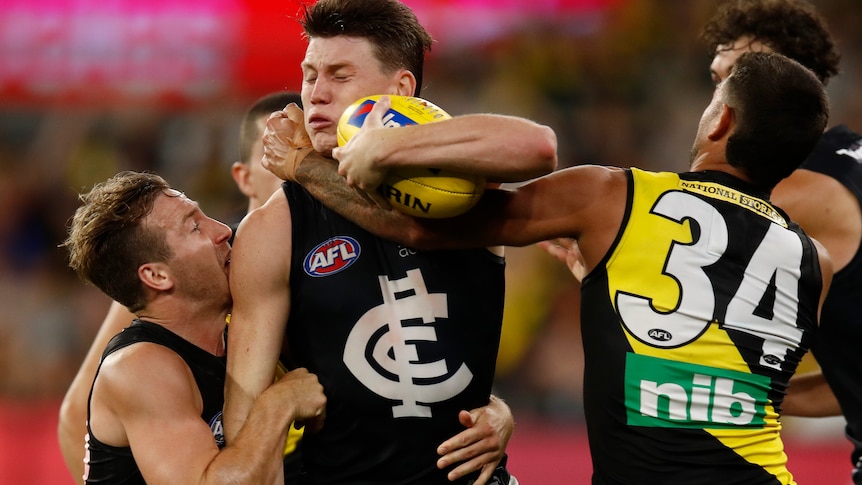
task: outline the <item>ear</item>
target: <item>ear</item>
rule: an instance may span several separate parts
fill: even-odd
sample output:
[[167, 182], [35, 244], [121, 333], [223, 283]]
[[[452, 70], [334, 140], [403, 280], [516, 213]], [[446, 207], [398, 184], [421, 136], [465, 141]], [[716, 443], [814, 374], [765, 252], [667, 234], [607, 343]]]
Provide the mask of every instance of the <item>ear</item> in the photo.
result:
[[397, 71], [396, 76], [396, 92], [391, 94], [406, 96], [415, 96], [417, 83], [415, 76], [411, 71], [402, 68]]
[[231, 170], [231, 174], [236, 184], [240, 190], [245, 196], [250, 198], [254, 195], [252, 185], [250, 180], [251, 176], [251, 171], [248, 165], [239, 161], [233, 163]]
[[174, 284], [168, 266], [163, 263], [147, 263], [140, 266], [138, 270], [138, 275], [145, 286], [157, 291], [168, 291], [173, 288]]
[[722, 110], [715, 124], [708, 134], [708, 139], [712, 141], [716, 141], [726, 137], [731, 133], [735, 124], [735, 113], [733, 109], [726, 104], [722, 104]]

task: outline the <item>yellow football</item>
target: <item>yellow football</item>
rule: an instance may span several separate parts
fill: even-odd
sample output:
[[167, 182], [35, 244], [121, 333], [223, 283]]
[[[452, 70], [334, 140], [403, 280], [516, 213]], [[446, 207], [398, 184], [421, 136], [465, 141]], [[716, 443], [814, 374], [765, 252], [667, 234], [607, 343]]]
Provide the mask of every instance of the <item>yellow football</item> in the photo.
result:
[[[398, 168], [389, 171], [379, 191], [398, 209], [412, 216], [430, 218], [445, 218], [460, 215], [474, 206], [483, 193], [486, 183], [484, 176], [431, 168]], [[451, 118], [449, 114], [434, 104], [421, 98], [404, 96], [390, 95], [391, 106], [383, 119], [384, 126], [391, 127], [429, 123]], [[361, 128], [367, 115], [381, 96], [375, 95], [359, 99], [345, 110], [338, 123], [337, 136], [339, 146], [345, 145]]]

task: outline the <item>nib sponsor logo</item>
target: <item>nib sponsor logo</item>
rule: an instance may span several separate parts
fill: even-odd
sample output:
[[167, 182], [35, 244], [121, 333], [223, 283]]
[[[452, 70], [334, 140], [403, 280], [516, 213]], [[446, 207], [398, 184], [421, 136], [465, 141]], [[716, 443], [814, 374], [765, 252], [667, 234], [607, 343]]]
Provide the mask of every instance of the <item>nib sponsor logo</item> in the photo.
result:
[[628, 424], [635, 426], [677, 428], [713, 428], [764, 427], [770, 380], [764, 376], [660, 359], [636, 354], [629, 354], [626, 361], [625, 393]]

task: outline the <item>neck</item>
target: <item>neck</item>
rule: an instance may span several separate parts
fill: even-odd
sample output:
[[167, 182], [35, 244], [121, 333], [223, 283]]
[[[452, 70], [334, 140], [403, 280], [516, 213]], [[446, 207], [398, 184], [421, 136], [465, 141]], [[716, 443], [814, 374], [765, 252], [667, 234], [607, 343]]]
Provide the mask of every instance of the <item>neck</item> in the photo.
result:
[[135, 315], [139, 318], [160, 325], [166, 328], [189, 342], [214, 355], [219, 356], [225, 355], [224, 329], [226, 325], [227, 309], [215, 311], [195, 309], [193, 305], [181, 305], [161, 304], [152, 304]]

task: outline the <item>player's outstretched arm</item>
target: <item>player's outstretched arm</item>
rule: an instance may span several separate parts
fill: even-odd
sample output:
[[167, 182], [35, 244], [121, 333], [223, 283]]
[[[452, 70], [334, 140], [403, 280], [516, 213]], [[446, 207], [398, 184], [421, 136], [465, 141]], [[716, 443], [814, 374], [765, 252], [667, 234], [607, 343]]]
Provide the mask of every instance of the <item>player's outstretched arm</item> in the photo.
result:
[[441, 456], [436, 465], [441, 469], [458, 464], [448, 475], [449, 481], [454, 481], [474, 471], [481, 470], [480, 476], [473, 484], [484, 485], [502, 460], [507, 445], [514, 429], [514, 419], [510, 409], [502, 399], [492, 395], [488, 405], [469, 411], [464, 410], [459, 413], [459, 419], [465, 430], [441, 444], [437, 451]]
[[828, 384], [820, 370], [793, 376], [790, 381], [790, 386], [782, 404], [782, 415], [808, 417], [819, 417], [838, 416], [842, 414], [839, 404], [834, 394]]
[[58, 442], [68, 469], [77, 483], [83, 484], [84, 462], [87, 409], [87, 404], [91, 388], [101, 356], [109, 340], [132, 322], [135, 316], [117, 302], [112, 303], [79, 369], [65, 395], [60, 408], [58, 426]]
[[390, 107], [390, 98], [383, 95], [366, 117], [362, 128], [345, 146], [333, 149], [333, 156], [339, 163], [339, 173], [347, 178], [349, 184], [366, 191], [375, 190], [387, 170], [397, 167], [420, 167], [446, 169], [482, 175], [492, 182], [519, 182], [544, 175], [554, 170], [557, 164], [557, 137], [551, 128], [520, 117], [495, 114], [468, 114], [432, 123], [405, 126], [395, 129], [384, 127], [383, 117]]

